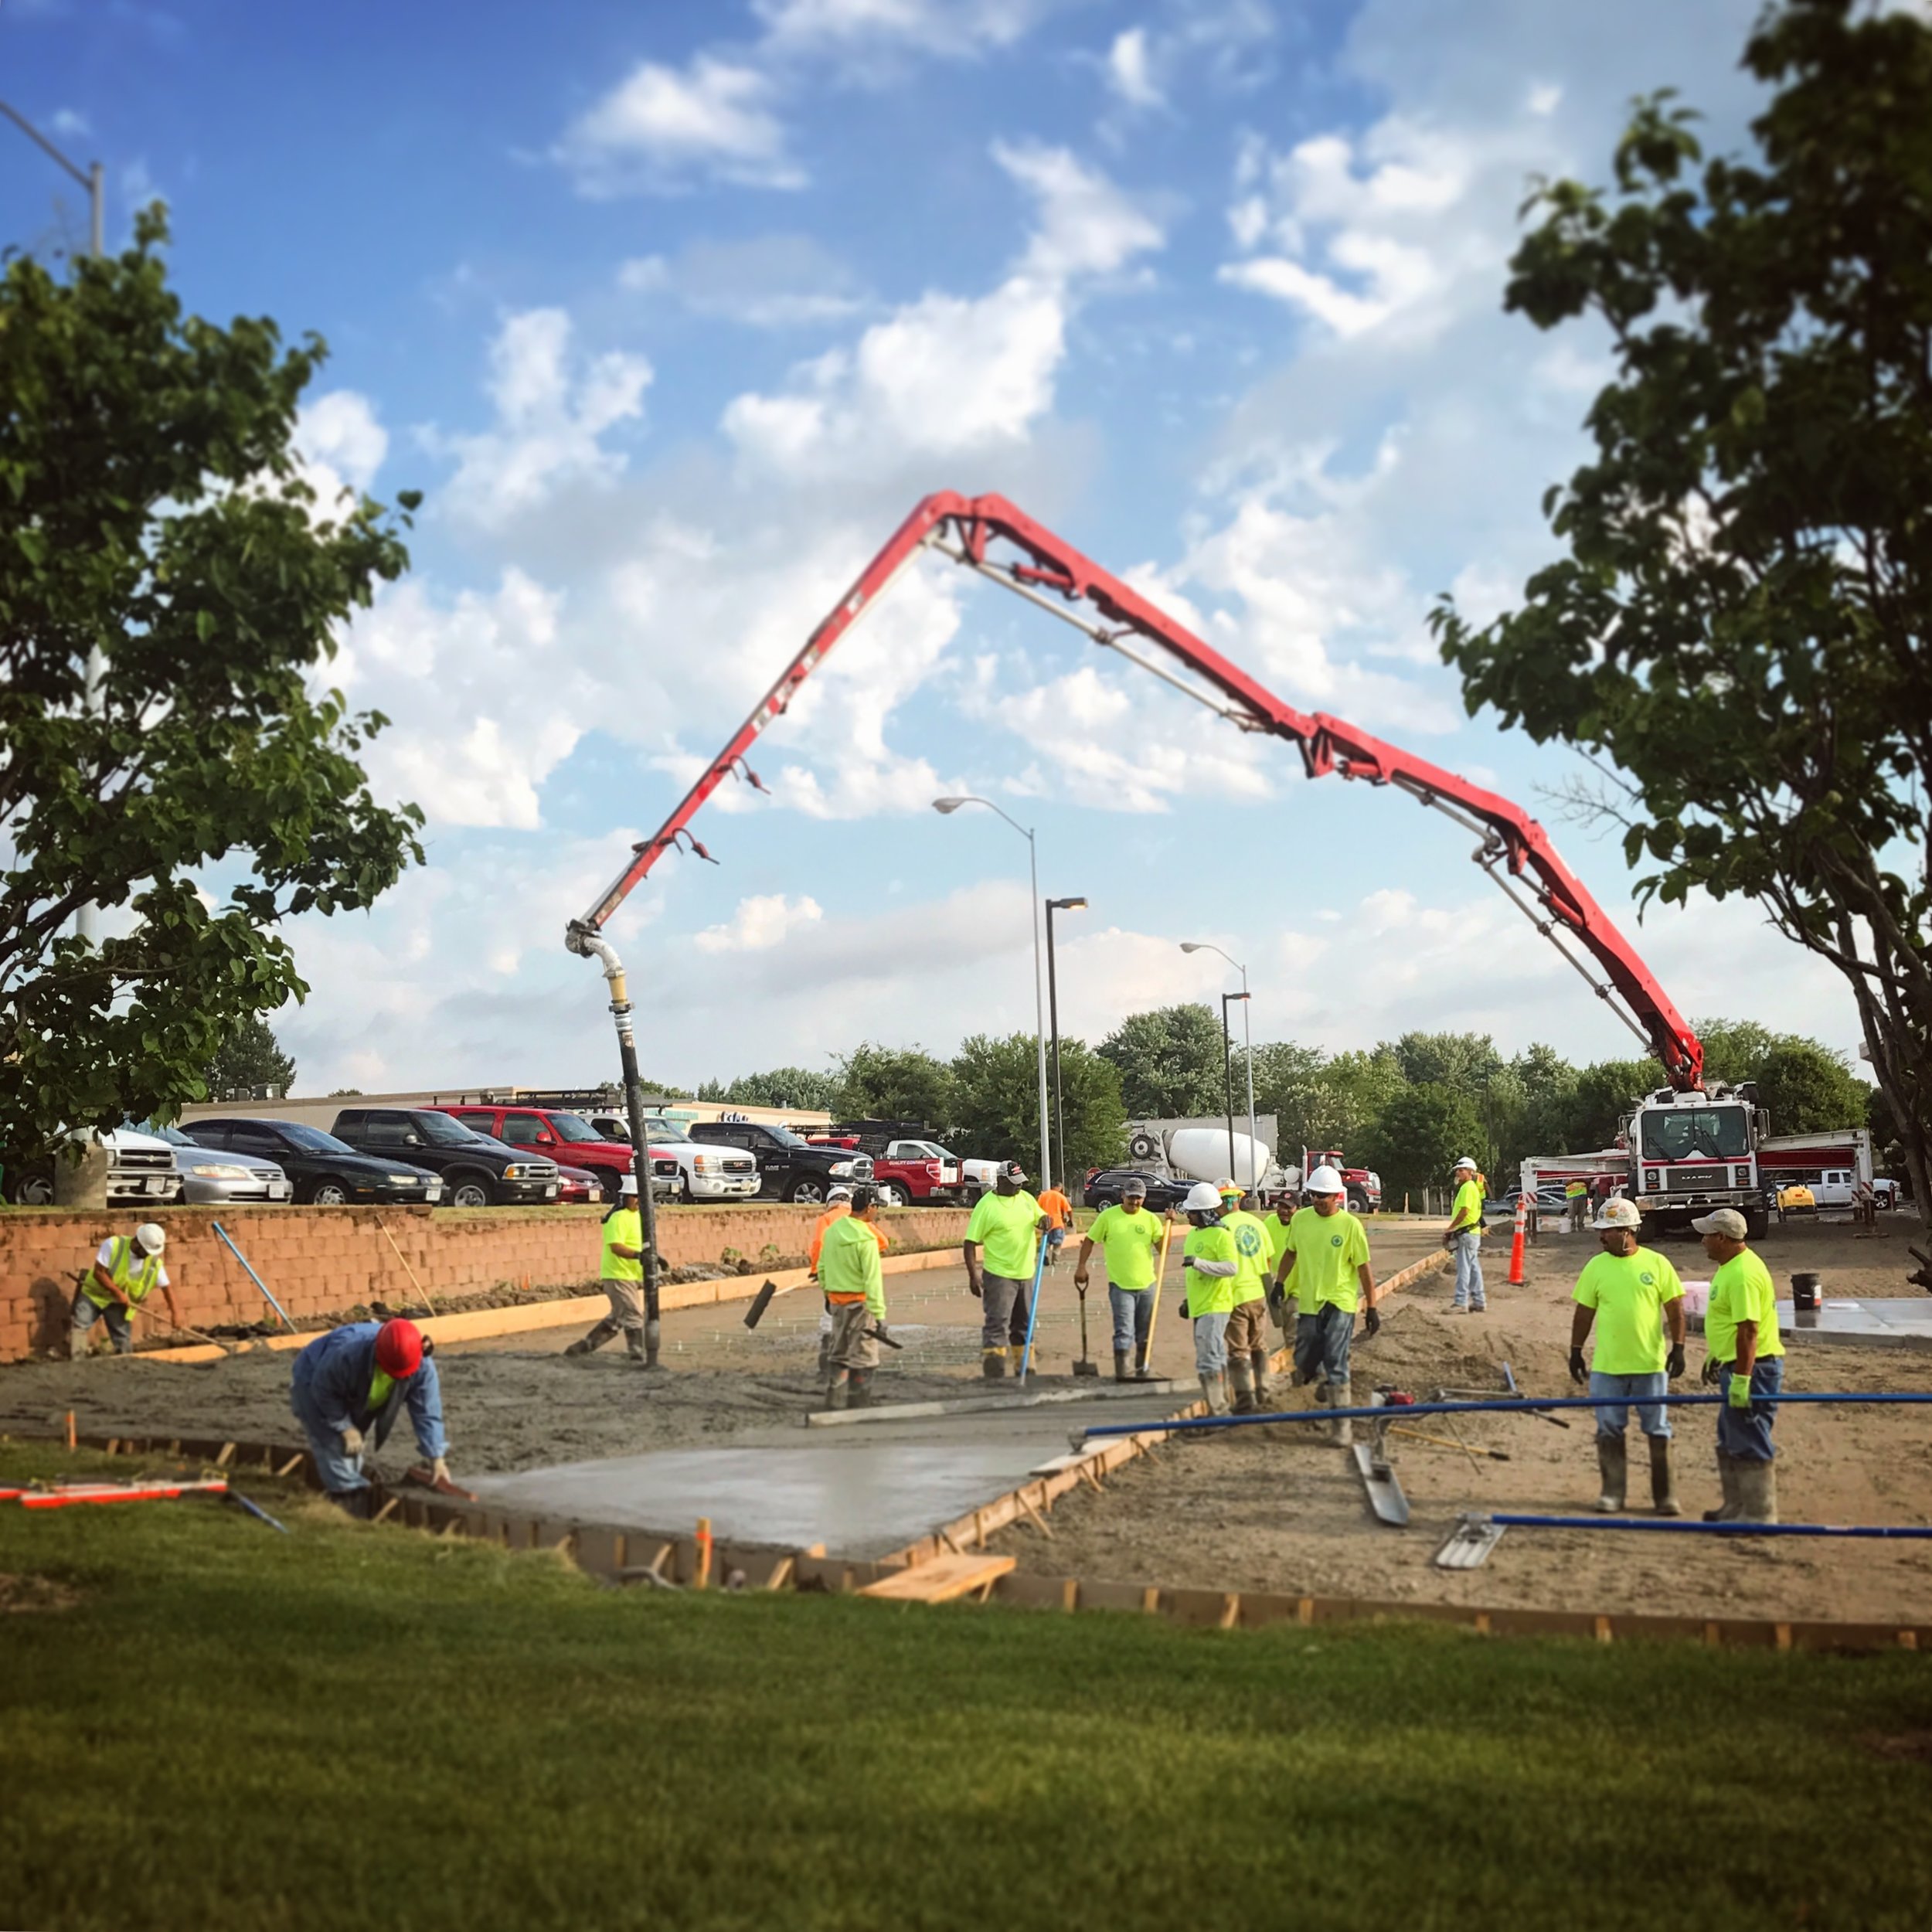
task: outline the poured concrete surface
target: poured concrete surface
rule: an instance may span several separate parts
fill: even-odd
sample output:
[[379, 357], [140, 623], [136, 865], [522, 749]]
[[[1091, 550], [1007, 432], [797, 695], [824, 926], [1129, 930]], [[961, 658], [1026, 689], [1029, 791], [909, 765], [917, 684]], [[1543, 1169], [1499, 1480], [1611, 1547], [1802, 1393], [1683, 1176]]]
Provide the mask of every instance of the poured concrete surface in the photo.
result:
[[[1902, 1298], [1861, 1300], [1827, 1298], [1820, 1308], [1799, 1311], [1790, 1299], [1777, 1302], [1779, 1328], [1788, 1346], [1860, 1345], [1883, 1347], [1932, 1347], [1932, 1300], [1911, 1301]], [[1692, 1332], [1702, 1334], [1705, 1327], [1702, 1313], [1693, 1311], [1687, 1319]]]

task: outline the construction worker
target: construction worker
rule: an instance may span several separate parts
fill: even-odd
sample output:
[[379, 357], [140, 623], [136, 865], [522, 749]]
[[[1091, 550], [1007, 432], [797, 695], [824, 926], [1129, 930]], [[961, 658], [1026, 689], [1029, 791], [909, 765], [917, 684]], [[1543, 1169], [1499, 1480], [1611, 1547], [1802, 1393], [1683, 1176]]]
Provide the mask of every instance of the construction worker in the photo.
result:
[[643, 1293], [643, 1231], [637, 1203], [638, 1185], [634, 1175], [625, 1173], [620, 1180], [618, 1202], [607, 1210], [603, 1219], [600, 1284], [610, 1302], [610, 1311], [563, 1352], [567, 1355], [583, 1355], [597, 1350], [621, 1332], [631, 1357], [641, 1362], [646, 1359], [646, 1321]]
[[886, 1333], [880, 1244], [874, 1231], [879, 1207], [875, 1188], [862, 1182], [850, 1190], [849, 1212], [827, 1226], [820, 1251], [820, 1277], [833, 1324], [828, 1362], [827, 1405], [832, 1409], [864, 1406], [870, 1400], [870, 1385], [879, 1359], [879, 1337]]
[[94, 1324], [104, 1319], [116, 1353], [128, 1354], [133, 1349], [131, 1319], [149, 1294], [159, 1289], [175, 1327], [182, 1325], [170, 1280], [160, 1260], [165, 1247], [165, 1231], [157, 1223], [138, 1225], [131, 1237], [112, 1236], [101, 1243], [90, 1271], [80, 1278], [70, 1311], [70, 1359], [78, 1362], [87, 1355]]
[[1288, 1243], [1288, 1234], [1294, 1216], [1299, 1210], [1296, 1196], [1286, 1189], [1277, 1195], [1274, 1205], [1262, 1223], [1269, 1244], [1268, 1273], [1270, 1286], [1268, 1304], [1272, 1317], [1288, 1343], [1292, 1345], [1295, 1333], [1294, 1304], [1292, 1298], [1274, 1291]]
[[[1345, 1182], [1335, 1168], [1322, 1165], [1309, 1173], [1305, 1185], [1311, 1203], [1292, 1216], [1274, 1292], [1284, 1313], [1291, 1284], [1296, 1306], [1294, 1379], [1299, 1384], [1314, 1384], [1317, 1405], [1343, 1409], [1352, 1405], [1352, 1345], [1356, 1310], [1363, 1309], [1366, 1335], [1379, 1334], [1381, 1325], [1367, 1234], [1359, 1219], [1345, 1206]], [[1345, 1417], [1331, 1423], [1330, 1441], [1345, 1446], [1352, 1443], [1352, 1423]]]
[[1455, 1263], [1455, 1283], [1451, 1310], [1478, 1314], [1486, 1311], [1486, 1296], [1478, 1253], [1482, 1221], [1483, 1192], [1475, 1160], [1466, 1156], [1458, 1160], [1452, 1174], [1456, 1190], [1451, 1203], [1451, 1219], [1443, 1236], [1443, 1243], [1451, 1250]]
[[1213, 1183], [1200, 1182], [1192, 1188], [1182, 1204], [1192, 1228], [1184, 1243], [1182, 1315], [1192, 1321], [1197, 1369], [1206, 1403], [1213, 1415], [1230, 1412], [1226, 1334], [1233, 1304], [1234, 1284], [1240, 1270], [1233, 1235], [1223, 1225], [1222, 1198]]
[[1265, 1408], [1268, 1396], [1268, 1291], [1271, 1278], [1268, 1237], [1264, 1224], [1255, 1211], [1256, 1199], [1230, 1180], [1219, 1183], [1217, 1192], [1223, 1204], [1222, 1225], [1234, 1236], [1239, 1269], [1225, 1338], [1233, 1413], [1250, 1413]]
[[989, 1379], [1002, 1378], [1009, 1364], [1016, 1375], [1022, 1366], [1030, 1312], [1029, 1300], [1038, 1254], [1038, 1239], [1050, 1225], [1038, 1201], [1024, 1189], [1026, 1171], [1017, 1161], [1007, 1161], [997, 1171], [995, 1190], [982, 1193], [973, 1209], [963, 1247], [970, 1294], [983, 1302], [982, 1374]]
[[1158, 1254], [1166, 1223], [1145, 1208], [1146, 1182], [1136, 1175], [1124, 1182], [1121, 1203], [1102, 1209], [1083, 1236], [1073, 1281], [1077, 1291], [1084, 1296], [1090, 1281], [1090, 1259], [1097, 1245], [1102, 1250], [1112, 1318], [1115, 1380], [1148, 1378], [1147, 1354]]
[[[828, 1189], [825, 1209], [818, 1218], [808, 1250], [811, 1278], [818, 1280], [821, 1253], [825, 1233], [834, 1222], [850, 1214], [853, 1186], [841, 1182]], [[832, 1339], [834, 1325], [828, 1300], [821, 1315], [818, 1371], [821, 1380], [830, 1373]], [[874, 1236], [882, 1255], [889, 1246], [889, 1236], [874, 1216], [871, 1224]]]
[[366, 1514], [369, 1485], [362, 1468], [366, 1444], [380, 1450], [403, 1407], [410, 1412], [418, 1450], [437, 1484], [447, 1485], [447, 1444], [434, 1350], [411, 1321], [400, 1319], [347, 1325], [329, 1331], [301, 1349], [294, 1364], [290, 1397], [291, 1410], [304, 1427], [318, 1476], [330, 1500], [356, 1515]]
[[1583, 1232], [1588, 1217], [1589, 1186], [1586, 1181], [1578, 1177], [1566, 1182], [1565, 1196], [1569, 1230], [1573, 1233]]
[[[1678, 1516], [1671, 1464], [1668, 1410], [1655, 1399], [1668, 1393], [1668, 1381], [1684, 1374], [1685, 1327], [1681, 1280], [1668, 1258], [1639, 1244], [1640, 1213], [1634, 1202], [1621, 1199], [1605, 1202], [1594, 1223], [1603, 1251], [1587, 1263], [1576, 1284], [1569, 1369], [1573, 1383], [1587, 1383], [1591, 1397], [1614, 1399], [1595, 1410], [1601, 1493], [1595, 1508], [1602, 1514], [1620, 1514], [1626, 1505], [1628, 1467], [1625, 1434], [1631, 1405], [1635, 1405], [1640, 1429], [1648, 1441], [1653, 1506], [1658, 1515]], [[1595, 1324], [1596, 1349], [1587, 1368], [1583, 1350]]]
[[1046, 1236], [1046, 1267], [1056, 1269], [1060, 1251], [1073, 1226], [1073, 1207], [1061, 1182], [1055, 1182], [1038, 1196], [1039, 1206], [1049, 1223]]
[[1705, 1512], [1705, 1520], [1778, 1522], [1772, 1429], [1783, 1379], [1784, 1349], [1777, 1323], [1775, 1287], [1767, 1267], [1747, 1243], [1748, 1227], [1742, 1213], [1721, 1208], [1693, 1222], [1709, 1258], [1719, 1264], [1712, 1276], [1705, 1325], [1707, 1352], [1702, 1379], [1716, 1383], [1725, 1400], [1717, 1412], [1717, 1458], [1723, 1502], [1719, 1509]]

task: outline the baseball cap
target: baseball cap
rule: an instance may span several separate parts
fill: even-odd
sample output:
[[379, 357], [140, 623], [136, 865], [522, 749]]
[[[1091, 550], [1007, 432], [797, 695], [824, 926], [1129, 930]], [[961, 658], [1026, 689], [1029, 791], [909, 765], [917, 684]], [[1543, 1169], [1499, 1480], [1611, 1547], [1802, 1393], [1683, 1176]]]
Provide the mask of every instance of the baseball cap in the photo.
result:
[[1692, 1226], [1699, 1234], [1713, 1234], [1736, 1241], [1743, 1241], [1748, 1236], [1748, 1226], [1743, 1216], [1734, 1209], [1719, 1208], [1705, 1217], [1692, 1219]]

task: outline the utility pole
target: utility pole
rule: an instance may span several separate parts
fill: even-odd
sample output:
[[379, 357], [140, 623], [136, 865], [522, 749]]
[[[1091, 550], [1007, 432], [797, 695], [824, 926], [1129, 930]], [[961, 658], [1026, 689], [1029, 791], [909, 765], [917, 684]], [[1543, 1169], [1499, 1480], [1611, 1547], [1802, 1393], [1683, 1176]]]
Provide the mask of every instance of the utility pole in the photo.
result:
[[1231, 1037], [1228, 1022], [1228, 1007], [1232, 1002], [1245, 1002], [1250, 996], [1245, 991], [1237, 994], [1225, 993], [1221, 995], [1224, 1049], [1223, 1067], [1230, 1179], [1240, 1185], [1240, 1178], [1236, 1167], [1235, 1151], [1234, 1106], [1232, 1080]]
[[[1063, 1098], [1058, 1022], [1053, 920], [1054, 912], [1086, 908], [1087, 903], [1083, 896], [1046, 900], [1046, 954], [1052, 1047], [1052, 1073], [1056, 1137], [1061, 1170], [1058, 1178], [1064, 1192], [1068, 1155], [1064, 1124]], [[1042, 1178], [1049, 1185], [1055, 1178], [1051, 1173]]]

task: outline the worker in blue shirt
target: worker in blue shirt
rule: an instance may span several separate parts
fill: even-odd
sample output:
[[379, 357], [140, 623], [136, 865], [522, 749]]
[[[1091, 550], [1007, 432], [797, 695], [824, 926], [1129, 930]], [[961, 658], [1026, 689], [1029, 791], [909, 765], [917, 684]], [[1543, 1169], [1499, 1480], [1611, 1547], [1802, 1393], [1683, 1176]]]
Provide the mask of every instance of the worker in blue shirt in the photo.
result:
[[409, 1412], [419, 1450], [437, 1486], [448, 1486], [447, 1451], [437, 1372], [431, 1349], [413, 1322], [400, 1318], [346, 1325], [328, 1332], [304, 1347], [295, 1358], [291, 1391], [291, 1408], [304, 1426], [318, 1475], [330, 1499], [355, 1515], [365, 1512], [369, 1484], [362, 1467], [365, 1443], [380, 1449], [403, 1409]]

